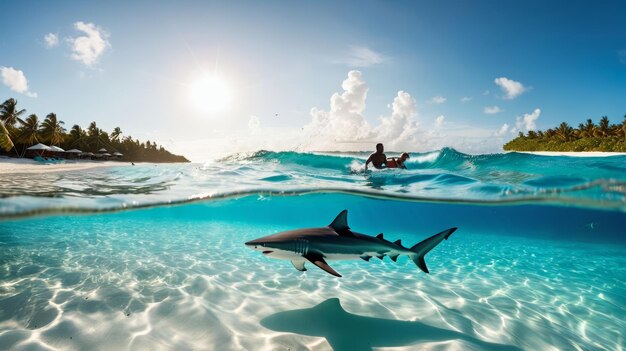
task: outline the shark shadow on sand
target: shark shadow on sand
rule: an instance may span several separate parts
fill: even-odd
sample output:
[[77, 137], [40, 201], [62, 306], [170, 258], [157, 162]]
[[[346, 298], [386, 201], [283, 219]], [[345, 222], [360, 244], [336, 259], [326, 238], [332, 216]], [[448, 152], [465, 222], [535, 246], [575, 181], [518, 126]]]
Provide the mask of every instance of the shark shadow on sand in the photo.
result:
[[314, 307], [305, 309], [279, 312], [262, 319], [260, 325], [273, 331], [294, 333], [309, 336], [324, 337], [330, 345], [334, 351], [359, 351], [370, 350], [374, 347], [395, 347], [415, 345], [421, 343], [460, 340], [464, 341], [464, 349], [492, 351], [522, 351], [517, 346], [486, 342], [469, 335], [459, 332], [435, 327], [415, 321], [404, 321], [362, 316], [350, 313], [343, 309], [338, 298], [331, 298]]

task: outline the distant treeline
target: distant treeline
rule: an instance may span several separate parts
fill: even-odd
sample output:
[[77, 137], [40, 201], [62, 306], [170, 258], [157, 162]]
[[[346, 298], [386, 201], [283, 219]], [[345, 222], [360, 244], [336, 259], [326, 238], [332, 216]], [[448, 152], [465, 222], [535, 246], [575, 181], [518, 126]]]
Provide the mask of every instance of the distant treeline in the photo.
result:
[[123, 154], [122, 160], [141, 162], [190, 162], [183, 156], [175, 155], [153, 142], [148, 141], [142, 142], [129, 136], [122, 137], [122, 130], [117, 126], [110, 134], [97, 127], [96, 122], [91, 122], [85, 130], [80, 125], [73, 125], [69, 131], [65, 129], [63, 121], [59, 120], [55, 113], [49, 113], [42, 122], [37, 115], [33, 114], [26, 116], [26, 109], [17, 109], [17, 101], [11, 97], [0, 105], [0, 151], [10, 156], [22, 157], [29, 146], [39, 143], [58, 146], [66, 150], [78, 149], [84, 152], [90, 152], [97, 153], [101, 148], [105, 148], [109, 153], [118, 152]]
[[544, 131], [529, 131], [525, 136], [521, 131], [516, 138], [510, 141], [503, 146], [504, 150], [517, 151], [592, 151], [615, 152], [626, 152], [626, 114], [621, 124], [611, 124], [608, 117], [605, 116], [601, 118], [598, 124], [594, 124], [593, 119], [587, 119], [586, 123], [580, 123], [577, 128], [570, 127], [566, 122], [562, 122], [557, 128]]

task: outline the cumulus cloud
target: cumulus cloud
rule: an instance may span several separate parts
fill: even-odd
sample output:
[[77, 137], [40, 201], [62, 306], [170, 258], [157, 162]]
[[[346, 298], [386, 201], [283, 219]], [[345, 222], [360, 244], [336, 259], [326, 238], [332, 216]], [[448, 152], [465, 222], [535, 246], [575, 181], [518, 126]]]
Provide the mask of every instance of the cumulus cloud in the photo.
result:
[[59, 39], [57, 35], [53, 33], [49, 33], [44, 36], [44, 41], [47, 48], [52, 48], [58, 45], [59, 41]]
[[[483, 128], [472, 125], [463, 125], [446, 121], [443, 115], [436, 117], [432, 128], [425, 128], [419, 122], [418, 106], [415, 98], [405, 91], [399, 91], [389, 106], [391, 112], [378, 118], [378, 123], [370, 123], [364, 116], [366, 98], [369, 89], [360, 71], [350, 71], [342, 85], [343, 91], [333, 94], [330, 100], [330, 109], [311, 108], [311, 120], [298, 135], [294, 135], [290, 140], [298, 139], [293, 149], [305, 151], [339, 151], [372, 150], [377, 142], [385, 143], [385, 149], [390, 151], [426, 151], [439, 149], [445, 146], [453, 147], [468, 152], [492, 152], [501, 150], [501, 145], [498, 140], [493, 138], [494, 131], [490, 128]], [[284, 138], [281, 143], [283, 149], [289, 143]], [[444, 124], [447, 128], [441, 128]]]
[[503, 137], [509, 130], [509, 125], [506, 123], [502, 125], [502, 126], [499, 130], [494, 133], [494, 136], [501, 137]]
[[499, 106], [486, 106], [484, 109], [484, 113], [487, 114], [495, 114], [499, 113], [503, 111]]
[[384, 116], [380, 118], [380, 125], [374, 128], [374, 135], [376, 140], [384, 140], [390, 149], [407, 149], [409, 145], [414, 145], [418, 142], [417, 138], [419, 133], [418, 124], [415, 119], [417, 116], [417, 107], [415, 99], [408, 93], [403, 91], [399, 91], [394, 99], [392, 106], [392, 111], [390, 116]]
[[79, 61], [88, 66], [94, 65], [105, 51], [105, 50], [111, 46], [108, 40], [109, 35], [104, 31], [92, 23], [78, 22], [74, 23], [74, 28], [84, 34], [76, 37], [67, 39], [71, 46], [72, 52], [72, 59]]
[[366, 139], [371, 136], [371, 126], [365, 120], [362, 115], [365, 108], [365, 101], [368, 91], [368, 87], [366, 83], [362, 78], [361, 72], [357, 71], [350, 71], [346, 80], [342, 82], [343, 94], [335, 93], [331, 96], [330, 103], [330, 111], [321, 110], [315, 107], [311, 109], [312, 122], [305, 127], [305, 129], [320, 136], [319, 140], [324, 140], [328, 137], [333, 139], [352, 140], [357, 141]]
[[539, 117], [542, 111], [538, 108], [531, 113], [525, 114], [522, 116], [516, 116], [516, 130], [525, 131], [536, 130], [536, 122]]
[[21, 70], [17, 70], [12, 67], [8, 67], [0, 66], [0, 74], [2, 77], [3, 83], [13, 91], [24, 94], [30, 97], [37, 97], [37, 94], [29, 91], [28, 82], [24, 74]]
[[459, 100], [464, 103], [467, 102], [471, 101], [472, 99], [472, 97], [463, 97]]
[[505, 99], [513, 99], [525, 92], [529, 88], [524, 87], [522, 83], [509, 79], [505, 77], [498, 77], [494, 81], [506, 94]]
[[446, 100], [446, 98], [442, 96], [436, 96], [431, 99], [431, 101], [432, 103], [437, 104], [443, 104]]
[[350, 46], [348, 51], [345, 57], [335, 62], [345, 64], [354, 67], [367, 67], [381, 63], [387, 59], [383, 54], [379, 53], [368, 47], [362, 46]]

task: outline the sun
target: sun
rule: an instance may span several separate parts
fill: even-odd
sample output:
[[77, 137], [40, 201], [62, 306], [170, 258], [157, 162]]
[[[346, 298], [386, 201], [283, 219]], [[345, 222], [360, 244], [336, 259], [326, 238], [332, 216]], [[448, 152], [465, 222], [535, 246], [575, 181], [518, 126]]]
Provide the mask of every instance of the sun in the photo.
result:
[[221, 112], [230, 108], [232, 103], [232, 88], [228, 81], [217, 75], [212, 75], [206, 74], [196, 78], [189, 86], [189, 99], [193, 107], [200, 112], [203, 113]]

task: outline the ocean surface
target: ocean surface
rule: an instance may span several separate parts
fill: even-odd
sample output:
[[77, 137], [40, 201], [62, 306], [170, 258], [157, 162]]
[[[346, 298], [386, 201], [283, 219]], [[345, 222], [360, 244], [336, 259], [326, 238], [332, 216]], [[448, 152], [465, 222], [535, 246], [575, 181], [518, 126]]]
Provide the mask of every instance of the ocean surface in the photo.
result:
[[[448, 148], [428, 153], [412, 153], [406, 170], [363, 170], [366, 153], [334, 153], [260, 152], [234, 155], [202, 164], [124, 164], [75, 172], [40, 173], [2, 175], [0, 183], [0, 350], [517, 350], [624, 350], [626, 339], [626, 157], [562, 157], [519, 154], [467, 155]], [[447, 228], [459, 229], [425, 256], [431, 274], [422, 273], [408, 257], [327, 262], [344, 277], [336, 278], [307, 262], [308, 272], [296, 271], [289, 261], [272, 259], [244, 246], [246, 241], [290, 229], [327, 226], [341, 210], [348, 209], [348, 222], [353, 231], [373, 235], [383, 232], [386, 239], [410, 246]]]

